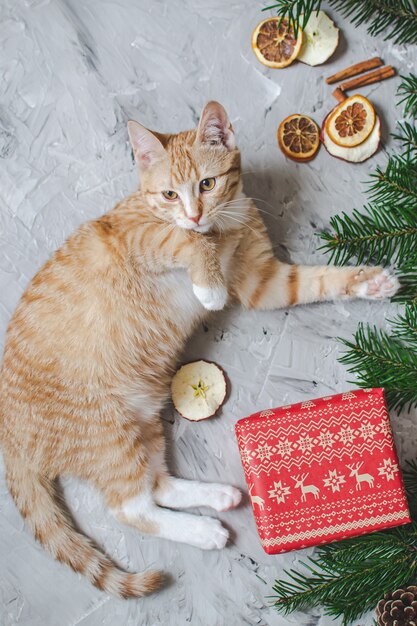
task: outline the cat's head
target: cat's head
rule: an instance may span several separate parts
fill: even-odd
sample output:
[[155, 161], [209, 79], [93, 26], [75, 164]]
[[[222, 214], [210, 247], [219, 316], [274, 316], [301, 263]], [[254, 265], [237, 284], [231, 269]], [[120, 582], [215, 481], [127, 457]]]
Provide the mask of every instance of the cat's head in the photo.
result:
[[165, 221], [173, 223], [185, 229], [191, 229], [205, 234], [215, 227], [222, 229], [238, 225], [238, 216], [242, 209], [237, 197], [241, 190], [240, 175], [240, 153], [236, 147], [234, 133], [226, 112], [218, 102], [209, 102], [204, 108], [197, 129], [172, 135], [165, 135], [151, 131], [134, 121], [128, 121], [128, 131], [138, 167], [141, 181], [141, 191], [156, 216]]

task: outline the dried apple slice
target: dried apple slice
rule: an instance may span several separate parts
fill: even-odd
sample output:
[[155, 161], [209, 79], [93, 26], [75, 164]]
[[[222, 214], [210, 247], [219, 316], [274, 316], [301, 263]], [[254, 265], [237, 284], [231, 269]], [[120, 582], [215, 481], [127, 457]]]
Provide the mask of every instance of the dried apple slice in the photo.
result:
[[333, 142], [342, 147], [355, 147], [365, 141], [370, 135], [375, 125], [376, 115], [374, 108], [370, 101], [366, 98], [357, 94], [346, 99], [337, 106], [328, 116], [326, 122], [326, 131], [329, 137]]
[[213, 417], [218, 410], [222, 405], [226, 396], [226, 379], [223, 371], [219, 366], [214, 363], [203, 360], [199, 360], [185, 364], [177, 371], [173, 378], [171, 385], [171, 389], [172, 399], [176, 410], [183, 417], [192, 421], [198, 421]]
[[306, 116], [298, 114], [293, 114], [284, 119], [279, 126], [277, 136], [279, 146], [284, 155], [293, 160], [299, 162], [303, 162], [310, 161], [315, 155], [320, 146], [319, 129], [316, 123], [310, 118]]
[[303, 30], [303, 42], [297, 59], [311, 66], [319, 65], [327, 61], [334, 53], [339, 43], [339, 30], [324, 11], [314, 12], [311, 15], [306, 25]]
[[256, 56], [260, 62], [269, 67], [276, 68], [282, 68], [288, 66], [296, 59], [301, 47], [303, 36], [300, 27], [296, 38], [293, 27], [288, 28], [288, 20], [285, 19], [281, 20], [277, 17], [264, 19], [254, 30], [252, 36], [252, 47]]
[[326, 149], [331, 155], [346, 161], [357, 163], [365, 161], [376, 153], [379, 147], [380, 139], [380, 121], [377, 115], [374, 127], [367, 139], [359, 145], [350, 148], [341, 146], [332, 141], [327, 132], [325, 122], [323, 123], [321, 139]]

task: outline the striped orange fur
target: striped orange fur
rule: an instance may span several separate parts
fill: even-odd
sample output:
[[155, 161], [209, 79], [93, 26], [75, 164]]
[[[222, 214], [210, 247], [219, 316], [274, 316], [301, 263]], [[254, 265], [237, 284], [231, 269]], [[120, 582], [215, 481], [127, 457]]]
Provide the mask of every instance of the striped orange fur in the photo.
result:
[[205, 505], [220, 511], [238, 505], [241, 494], [231, 486], [188, 481], [170, 476], [165, 463], [165, 445], [159, 415], [168, 395], [170, 381], [183, 346], [195, 328], [212, 311], [234, 301], [253, 308], [269, 309], [322, 300], [350, 297], [382, 298], [396, 291], [396, 281], [379, 268], [344, 268], [289, 266], [276, 260], [264, 225], [254, 203], [243, 195], [240, 177], [240, 157], [228, 117], [219, 103], [207, 104], [197, 129], [173, 135], [155, 134], [134, 122], [129, 122], [129, 133], [141, 176], [141, 188], [102, 217], [82, 225], [37, 273], [24, 293], [8, 327], [0, 380], [0, 437], [10, 492], [31, 531], [55, 558], [69, 565], [99, 588], [120, 597], [140, 596], [156, 590], [163, 580], [160, 572], [124, 573], [75, 529], [58, 496], [55, 480], [66, 473], [88, 480], [100, 490], [114, 516], [140, 530], [207, 549], [224, 547], [228, 534], [217, 520], [174, 510]]

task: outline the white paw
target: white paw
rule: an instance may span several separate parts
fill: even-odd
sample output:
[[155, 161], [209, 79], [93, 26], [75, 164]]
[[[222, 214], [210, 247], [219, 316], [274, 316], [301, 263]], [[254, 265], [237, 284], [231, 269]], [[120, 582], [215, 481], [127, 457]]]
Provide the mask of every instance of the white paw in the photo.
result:
[[221, 549], [225, 547], [229, 537], [229, 533], [226, 528], [223, 527], [219, 520], [208, 517], [201, 517], [195, 516], [195, 522], [193, 522], [188, 530], [187, 543], [206, 550]]
[[[361, 298], [380, 300], [391, 297], [398, 291], [400, 285], [397, 278], [387, 270], [381, 270], [380, 272], [376, 273], [371, 277], [360, 282], [357, 286], [356, 295]], [[359, 272], [359, 281], [361, 276]]]
[[228, 298], [228, 294], [227, 290], [225, 286], [211, 287], [204, 287], [193, 284], [193, 291], [196, 297], [207, 310], [219, 310], [223, 309], [226, 303]]
[[208, 484], [206, 492], [204, 495], [204, 505], [212, 508], [218, 511], [225, 511], [237, 507], [241, 501], [242, 493], [234, 487], [228, 485], [216, 484]]

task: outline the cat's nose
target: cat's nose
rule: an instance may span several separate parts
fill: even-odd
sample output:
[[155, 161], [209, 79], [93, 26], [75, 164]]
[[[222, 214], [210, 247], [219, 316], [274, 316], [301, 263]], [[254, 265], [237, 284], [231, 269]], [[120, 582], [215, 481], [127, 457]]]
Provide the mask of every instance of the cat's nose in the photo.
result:
[[201, 215], [199, 215], [195, 216], [189, 217], [190, 220], [197, 224], [198, 224], [201, 217]]

